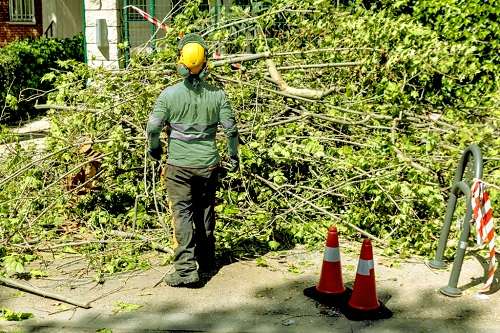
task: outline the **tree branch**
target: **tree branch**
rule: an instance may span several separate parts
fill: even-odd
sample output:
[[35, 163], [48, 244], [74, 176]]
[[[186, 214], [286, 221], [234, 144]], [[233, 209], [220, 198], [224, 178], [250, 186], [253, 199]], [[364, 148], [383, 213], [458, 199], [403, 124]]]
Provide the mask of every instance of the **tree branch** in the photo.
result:
[[[334, 219], [346, 225], [360, 233], [365, 236], [383, 245], [387, 245], [386, 241], [375, 236], [367, 232], [356, 226], [351, 223], [341, 219], [337, 216], [321, 207], [320, 207], [306, 199], [305, 199], [298, 195], [287, 190], [283, 190], [288, 194], [292, 196], [310, 206], [322, 213], [329, 216]], [[256, 174], [251, 175], [256, 178], [277, 192], [279, 190], [277, 186], [273, 183]]]
[[0, 283], [8, 287], [13, 288], [46, 298], [52, 299], [83, 308], [87, 309], [91, 308], [90, 302], [86, 303], [82, 303], [60, 295], [53, 293], [44, 291], [37, 288], [25, 285], [17, 282], [11, 279], [0, 277]]
[[267, 59], [266, 62], [267, 68], [272, 80], [276, 83], [279, 89], [285, 93], [296, 96], [308, 98], [309, 99], [318, 100], [332, 93], [336, 88], [332, 88], [325, 90], [320, 90], [304, 88], [298, 88], [290, 87], [283, 79], [281, 75], [278, 71], [272, 59]]

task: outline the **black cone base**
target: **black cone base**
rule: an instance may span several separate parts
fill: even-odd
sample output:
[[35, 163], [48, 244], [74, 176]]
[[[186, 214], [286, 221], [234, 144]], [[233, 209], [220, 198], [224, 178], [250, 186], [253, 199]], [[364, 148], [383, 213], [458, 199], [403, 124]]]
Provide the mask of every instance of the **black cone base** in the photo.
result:
[[307, 288], [303, 290], [304, 295], [324, 305], [331, 306], [340, 307], [347, 303], [352, 293], [352, 289], [346, 288], [344, 292], [340, 294], [327, 294], [321, 293], [317, 291], [315, 286]]
[[380, 306], [378, 309], [369, 311], [362, 311], [348, 307], [348, 302], [352, 293], [351, 289], [347, 288], [344, 293], [336, 295], [330, 295], [318, 292], [314, 286], [304, 289], [304, 295], [314, 300], [323, 305], [338, 309], [346, 318], [353, 321], [374, 320], [386, 319], [391, 318], [393, 313], [382, 303], [379, 300]]
[[356, 309], [350, 308], [349, 306], [345, 306], [341, 311], [347, 319], [354, 321], [374, 320], [387, 319], [391, 318], [393, 314], [384, 304], [379, 301], [380, 306], [377, 310], [363, 311]]

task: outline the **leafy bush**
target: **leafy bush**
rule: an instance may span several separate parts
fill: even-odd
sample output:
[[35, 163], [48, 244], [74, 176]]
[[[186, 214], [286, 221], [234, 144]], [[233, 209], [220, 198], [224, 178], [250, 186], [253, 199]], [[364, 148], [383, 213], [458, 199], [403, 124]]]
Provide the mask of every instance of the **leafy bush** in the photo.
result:
[[465, 1], [449, 0], [404, 0], [394, 1], [380, 0], [378, 1], [364, 1], [369, 6], [373, 6], [378, 9], [382, 8], [389, 9], [396, 14], [406, 14], [419, 21], [438, 32], [443, 39], [460, 42], [465, 42], [469, 45], [477, 48], [478, 55], [485, 60], [498, 64], [500, 55], [498, 53], [500, 46], [500, 24], [498, 20], [499, 9], [497, 4], [493, 1], [485, 0], [469, 0]]
[[[469, 66], [472, 75], [460, 79], [461, 84], [467, 84], [472, 83], [480, 93], [473, 96], [470, 94], [476, 92], [466, 89], [457, 91], [455, 97], [462, 98], [467, 95], [466, 105], [471, 106], [482, 99], [482, 95], [492, 91], [498, 91], [499, 87], [498, 76], [498, 67], [500, 63], [500, 22], [499, 18], [500, 8], [495, 1], [481, 0], [469, 0], [465, 1], [449, 0], [401, 0], [397, 1], [383, 0], [376, 1], [363, 1], [366, 5], [378, 10], [382, 10], [398, 15], [406, 15], [422, 23], [427, 27], [437, 32], [442, 40], [446, 41], [457, 42], [469, 49], [477, 60]], [[437, 79], [441, 87], [443, 78], [441, 74]], [[500, 101], [496, 100], [497, 106]], [[446, 62], [445, 58], [440, 60]]]
[[48, 73], [59, 68], [57, 61], [62, 60], [73, 59], [83, 61], [83, 41], [81, 35], [76, 37], [61, 40], [41, 38], [42, 39], [29, 39], [12, 42], [0, 49], [0, 122], [12, 121], [22, 118], [31, 112], [35, 101], [29, 97], [52, 88], [52, 84], [48, 82], [43, 82], [42, 77]]

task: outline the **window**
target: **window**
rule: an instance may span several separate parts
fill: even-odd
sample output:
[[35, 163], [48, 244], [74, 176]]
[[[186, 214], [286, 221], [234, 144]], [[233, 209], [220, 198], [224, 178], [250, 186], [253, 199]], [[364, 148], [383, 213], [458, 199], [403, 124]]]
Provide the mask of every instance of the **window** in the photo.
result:
[[21, 22], [34, 23], [35, 19], [34, 0], [9, 0], [9, 14], [11, 22]]
[[[128, 4], [136, 7], [146, 12], [150, 12], [148, 10], [148, 1], [146, 0], [130, 0]], [[129, 8], [128, 15], [128, 20], [131, 21], [144, 21], [144, 19], [138, 12], [131, 8]]]

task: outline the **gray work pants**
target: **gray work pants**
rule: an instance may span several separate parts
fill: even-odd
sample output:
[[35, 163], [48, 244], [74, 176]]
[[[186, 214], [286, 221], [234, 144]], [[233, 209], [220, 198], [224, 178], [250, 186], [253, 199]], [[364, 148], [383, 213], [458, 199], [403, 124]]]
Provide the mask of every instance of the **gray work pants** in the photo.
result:
[[174, 256], [174, 265], [178, 274], [183, 275], [196, 270], [196, 260], [201, 270], [209, 270], [215, 266], [215, 239], [214, 235], [215, 221], [215, 214], [214, 210], [216, 190], [218, 183], [218, 165], [206, 168], [191, 168], [168, 165], [166, 175], [167, 192], [173, 215], [174, 234], [178, 244]]

